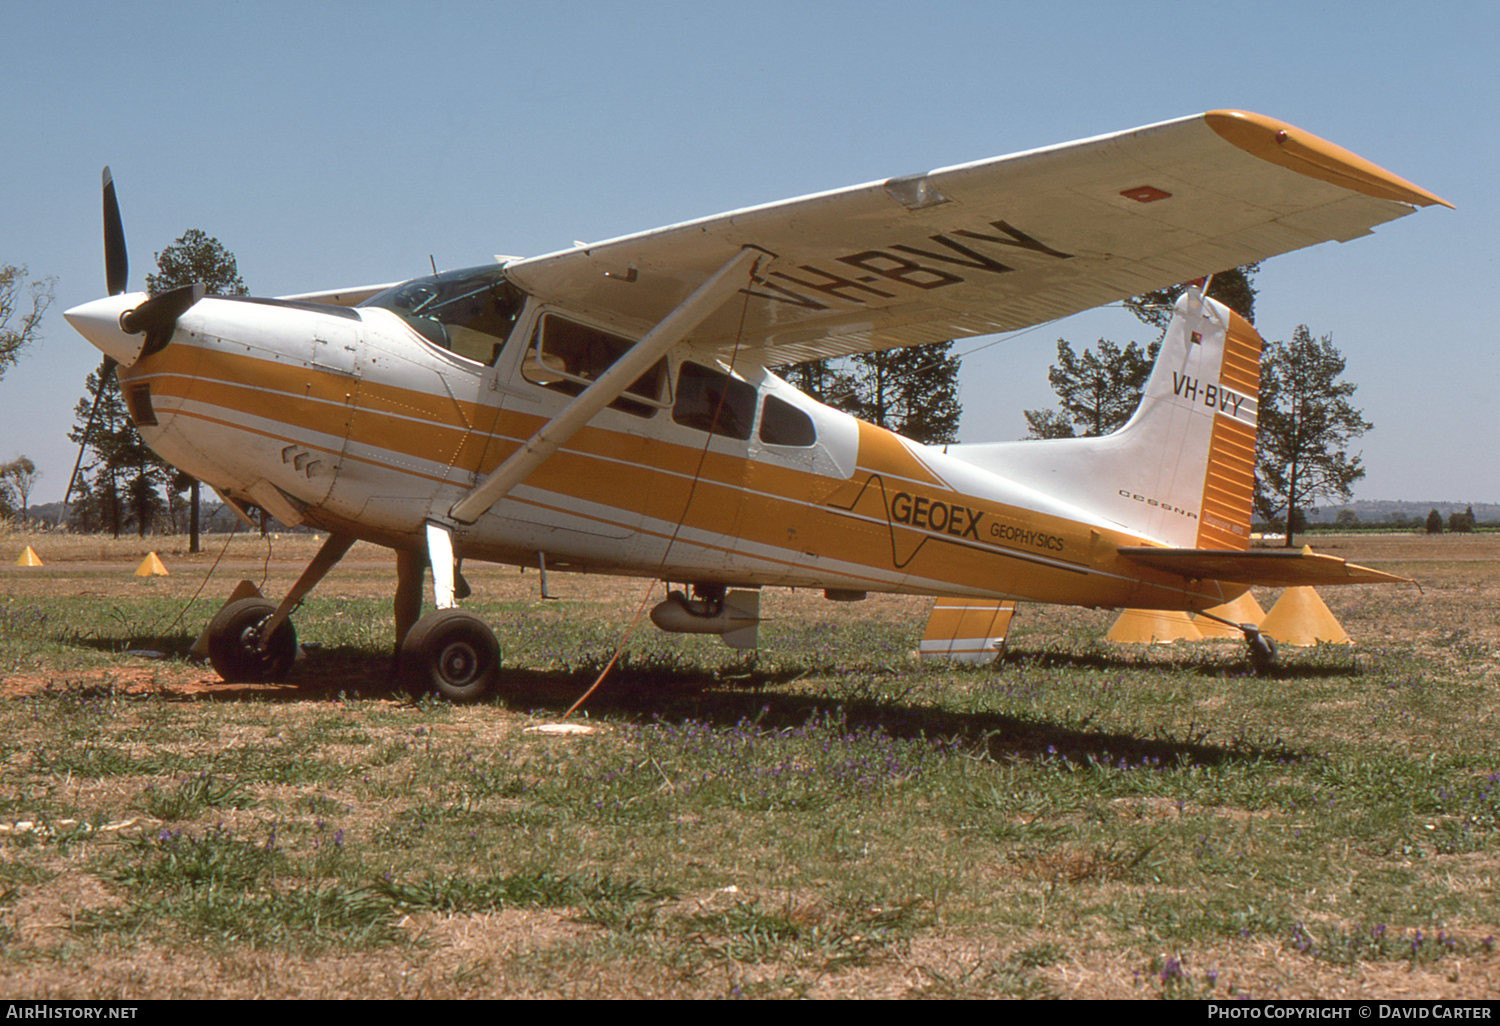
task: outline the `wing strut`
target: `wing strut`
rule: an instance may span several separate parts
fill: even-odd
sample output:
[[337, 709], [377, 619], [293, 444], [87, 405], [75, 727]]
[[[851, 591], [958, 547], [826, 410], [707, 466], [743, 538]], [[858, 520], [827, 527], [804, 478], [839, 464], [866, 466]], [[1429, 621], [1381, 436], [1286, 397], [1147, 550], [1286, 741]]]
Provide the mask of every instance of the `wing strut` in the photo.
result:
[[737, 253], [580, 394], [450, 509], [449, 516], [458, 523], [471, 525], [566, 442], [596, 414], [621, 395], [627, 387], [722, 304], [729, 296], [746, 285], [758, 262], [772, 255], [748, 246]]

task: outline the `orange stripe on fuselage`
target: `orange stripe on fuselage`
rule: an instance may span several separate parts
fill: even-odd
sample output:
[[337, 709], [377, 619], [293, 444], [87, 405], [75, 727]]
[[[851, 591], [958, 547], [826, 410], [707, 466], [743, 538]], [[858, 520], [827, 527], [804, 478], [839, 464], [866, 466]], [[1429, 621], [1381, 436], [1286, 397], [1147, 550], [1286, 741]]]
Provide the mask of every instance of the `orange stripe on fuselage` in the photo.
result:
[[[1090, 574], [1090, 532], [1088, 526], [956, 492], [895, 435], [867, 424], [859, 425], [858, 473], [848, 481], [608, 427], [588, 426], [525, 481], [529, 498], [513, 500], [540, 513], [557, 511], [640, 532], [643, 517], [726, 538], [722, 545], [701, 538], [693, 549], [735, 553], [768, 567], [780, 565], [789, 578], [799, 566], [845, 565], [822, 573], [867, 581], [872, 588], [927, 590], [1025, 595], [1043, 601], [1113, 604], [1136, 586], [1134, 581]], [[346, 465], [373, 464], [409, 475], [416, 489], [432, 489], [444, 478], [431, 472], [434, 463], [464, 474], [487, 474], [547, 420], [543, 415], [504, 410], [489, 436], [472, 429], [495, 418], [494, 406], [255, 357], [203, 348], [192, 379], [183, 375], [191, 356], [163, 360], [171, 346], [130, 375], [153, 380], [153, 393], [224, 411], [223, 416], [184, 411], [180, 415], [305, 445], [308, 431], [343, 437], [369, 456], [343, 455]], [[908, 494], [926, 521], [902, 524], [891, 502]], [[235, 416], [286, 425], [284, 434], [250, 427]], [[596, 505], [598, 517], [570, 506], [570, 501]], [[749, 576], [767, 582], [779, 574], [769, 569]], [[643, 533], [660, 538], [668, 533], [647, 527]]]

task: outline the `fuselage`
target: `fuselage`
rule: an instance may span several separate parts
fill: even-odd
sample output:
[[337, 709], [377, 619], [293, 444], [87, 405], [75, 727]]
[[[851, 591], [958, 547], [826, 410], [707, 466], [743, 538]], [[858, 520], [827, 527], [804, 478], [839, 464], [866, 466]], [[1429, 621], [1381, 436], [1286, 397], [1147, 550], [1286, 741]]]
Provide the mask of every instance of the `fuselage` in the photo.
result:
[[[455, 550], [465, 558], [739, 586], [765, 585], [1000, 598], [1107, 607], [1208, 608], [1232, 598], [1244, 588], [1153, 573], [1119, 558], [1116, 548], [1154, 542], [1107, 519], [818, 403], [760, 366], [730, 367], [694, 350], [689, 339], [473, 524], [453, 524]], [[121, 388], [144, 440], [163, 457], [235, 501], [259, 505], [283, 521], [308, 524], [400, 549], [420, 550], [424, 523], [445, 520], [451, 507], [578, 393], [635, 331], [536, 303], [514, 292], [460, 317], [423, 319], [410, 290], [396, 299], [357, 308], [208, 297], [180, 316], [170, 343], [119, 369]]]

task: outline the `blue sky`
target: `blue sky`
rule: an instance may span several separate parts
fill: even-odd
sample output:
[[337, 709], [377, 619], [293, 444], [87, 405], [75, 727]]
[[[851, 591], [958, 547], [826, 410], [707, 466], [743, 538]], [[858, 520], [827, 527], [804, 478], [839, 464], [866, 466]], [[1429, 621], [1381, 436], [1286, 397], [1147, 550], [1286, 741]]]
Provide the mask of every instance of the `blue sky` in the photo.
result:
[[[1232, 7], [1194, 3], [702, 3], [604, 2], [120, 3], [10, 0], [0, 41], [5, 87], [0, 108], [0, 260], [58, 280], [42, 343], [0, 380], [0, 462], [27, 453], [44, 473], [32, 501], [60, 500], [75, 453], [65, 437], [97, 352], [67, 327], [60, 311], [104, 293], [98, 170], [111, 164], [123, 209], [134, 290], [154, 267], [154, 255], [191, 227], [215, 236], [234, 253], [251, 292], [267, 296], [397, 279], [487, 261], [494, 253], [532, 255], [744, 206], [1125, 129], [1214, 108], [1243, 108], [1279, 118], [1340, 144], [1455, 203], [1458, 210], [1427, 209], [1348, 244], [1328, 244], [1268, 261], [1258, 279], [1257, 325], [1267, 339], [1288, 338], [1299, 323], [1334, 337], [1372, 430], [1360, 443], [1368, 473], [1355, 498], [1500, 502], [1500, 447], [1491, 443], [1500, 366], [1495, 327], [1483, 310], [1495, 272], [1497, 138], [1492, 115], [1500, 106], [1500, 4], [1268, 3]], [[963, 342], [963, 441], [1019, 438], [1023, 409], [1053, 405], [1046, 378], [1057, 338], [1148, 342], [1152, 333], [1123, 310], [1100, 310], [1003, 339]]]

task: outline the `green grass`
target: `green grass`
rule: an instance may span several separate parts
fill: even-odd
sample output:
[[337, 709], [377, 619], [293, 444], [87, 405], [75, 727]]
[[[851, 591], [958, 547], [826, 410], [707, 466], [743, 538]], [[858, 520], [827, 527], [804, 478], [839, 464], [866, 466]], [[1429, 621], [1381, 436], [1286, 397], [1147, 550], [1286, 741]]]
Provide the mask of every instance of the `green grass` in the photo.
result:
[[[168, 968], [148, 971], [141, 993], [234, 994], [225, 965], [250, 957], [329, 966], [325, 995], [351, 964], [411, 967], [435, 996], [585, 995], [1042, 997], [1075, 993], [1121, 997], [1316, 996], [1332, 976], [1371, 995], [1371, 965], [1433, 981], [1495, 979], [1493, 878], [1500, 866], [1500, 768], [1492, 738], [1500, 707], [1483, 638], [1445, 633], [1292, 653], [1271, 677], [1251, 676], [1238, 646], [1119, 648], [1102, 643], [1103, 614], [1029, 613], [1004, 664], [978, 670], [913, 663], [917, 621], [774, 619], [759, 659], [721, 649], [711, 640], [643, 633], [586, 712], [596, 734], [554, 738], [521, 729], [558, 716], [610, 656], [616, 624], [584, 603], [473, 603], [502, 628], [510, 689], [492, 704], [462, 709], [392, 691], [383, 679], [387, 612], [378, 600], [311, 600], [298, 616], [299, 633], [320, 643], [283, 689], [183, 695], [134, 694], [125, 671], [178, 681], [193, 672], [178, 662], [123, 657], [178, 607], [145, 591], [136, 603], [16, 597], [0, 607], [0, 667], [46, 680], [0, 706], [0, 974], [11, 993], [99, 994], [120, 951], [154, 951]], [[191, 632], [176, 627], [158, 647], [185, 652]]]

